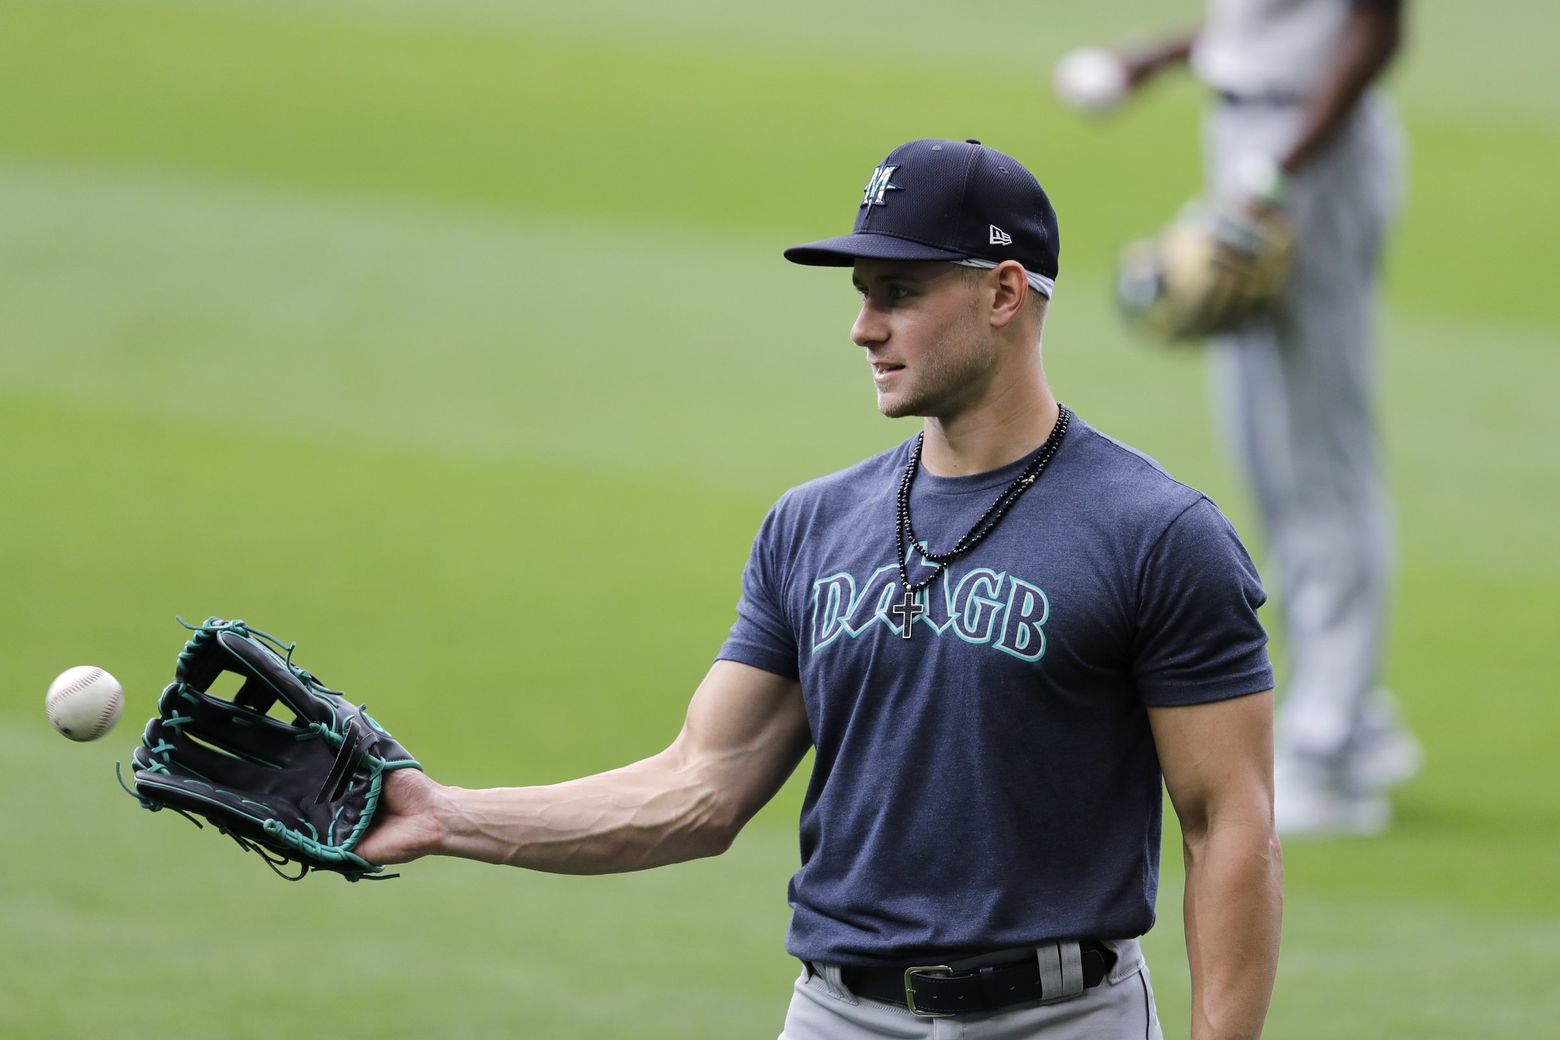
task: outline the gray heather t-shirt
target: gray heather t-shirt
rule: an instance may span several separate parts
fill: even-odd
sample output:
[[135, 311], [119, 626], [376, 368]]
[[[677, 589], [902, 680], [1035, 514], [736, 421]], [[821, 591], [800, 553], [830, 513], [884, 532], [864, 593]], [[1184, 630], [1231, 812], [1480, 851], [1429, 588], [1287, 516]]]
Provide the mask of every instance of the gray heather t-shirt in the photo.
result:
[[1309, 95], [1326, 72], [1337, 51], [1350, 7], [1398, 8], [1400, 0], [1208, 0], [1206, 17], [1190, 56], [1193, 72], [1213, 89], [1248, 98], [1274, 98], [1303, 99]]
[[1206, 19], [1196, 39], [1191, 57], [1192, 68], [1203, 81], [1215, 89], [1247, 96], [1305, 97], [1326, 68], [1329, 54], [1335, 49], [1351, 0], [1209, 0]]
[[[744, 574], [738, 618], [718, 656], [800, 680], [817, 755], [801, 818], [801, 865], [789, 887], [794, 916], [786, 948], [798, 958], [837, 963], [886, 963], [1007, 948], [1061, 938], [1126, 938], [1143, 933], [1153, 924], [1160, 842], [1162, 780], [1144, 706], [1193, 704], [1260, 692], [1274, 683], [1256, 610], [1266, 599], [1255, 570], [1231, 526], [1206, 497], [1169, 477], [1155, 462], [1074, 419], [1048, 470], [980, 546], [937, 578], [907, 641], [891, 608], [900, 597], [894, 545], [896, 493], [911, 443], [787, 492], [764, 519]], [[910, 504], [916, 536], [936, 551], [951, 547], [1029, 460], [965, 479], [918, 475]], [[917, 557], [911, 581], [927, 573]]]

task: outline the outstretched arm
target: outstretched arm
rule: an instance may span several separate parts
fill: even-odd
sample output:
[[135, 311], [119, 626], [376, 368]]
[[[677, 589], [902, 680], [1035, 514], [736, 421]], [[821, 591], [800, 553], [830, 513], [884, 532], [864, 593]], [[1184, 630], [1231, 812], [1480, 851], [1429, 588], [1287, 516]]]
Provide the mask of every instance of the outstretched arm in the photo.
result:
[[722, 853], [749, 819], [776, 793], [810, 747], [810, 731], [798, 682], [735, 662], [717, 661], [693, 695], [682, 730], [670, 746], [658, 754], [622, 768], [550, 786], [472, 790], [440, 785], [415, 770], [400, 770], [387, 777], [387, 807], [356, 851], [374, 863], [400, 863], [426, 855], [447, 855], [558, 873], [593, 874], [642, 869]]
[[1187, 30], [1140, 46], [1119, 49], [1117, 53], [1123, 65], [1129, 90], [1135, 90], [1144, 85], [1160, 72], [1172, 66], [1186, 63], [1189, 57], [1197, 36], [1197, 30]]
[[1150, 709], [1150, 719], [1166, 785], [1182, 828], [1185, 865], [1184, 921], [1192, 987], [1192, 1040], [1253, 1040], [1261, 1034], [1275, 978], [1280, 935], [1282, 862], [1272, 814], [1272, 698], [1270, 692], [1201, 705]]

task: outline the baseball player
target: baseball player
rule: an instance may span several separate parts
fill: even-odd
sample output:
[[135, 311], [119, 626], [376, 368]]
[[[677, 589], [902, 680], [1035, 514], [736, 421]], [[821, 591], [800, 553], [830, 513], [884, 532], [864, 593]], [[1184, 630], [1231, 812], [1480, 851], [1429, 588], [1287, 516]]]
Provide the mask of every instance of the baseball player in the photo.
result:
[[1121, 56], [1126, 87], [1135, 90], [1164, 68], [1185, 60], [1214, 93], [1205, 128], [1209, 187], [1214, 194], [1282, 209], [1297, 235], [1295, 266], [1280, 306], [1271, 316], [1212, 341], [1225, 432], [1253, 489], [1275, 566], [1290, 660], [1278, 722], [1277, 817], [1281, 834], [1376, 834], [1391, 820], [1385, 790], [1418, 772], [1422, 752], [1380, 684], [1394, 552], [1372, 411], [1375, 392], [1373, 317], [1382, 241], [1399, 194], [1400, 132], [1375, 84], [1401, 39], [1402, 0], [1210, 0], [1205, 23], [1197, 31]]
[[884, 415], [923, 417], [920, 434], [889, 451], [785, 493], [761, 525], [743, 576], [736, 620], [672, 744], [651, 759], [551, 787], [461, 791], [409, 770], [388, 777], [386, 814], [358, 849], [365, 858], [395, 863], [433, 852], [550, 871], [589, 873], [643, 868], [722, 852], [813, 746], [817, 754], [800, 821], [800, 867], [791, 881], [788, 950], [803, 963], [781, 1036], [786, 1040], [935, 1037], [1137, 1040], [1162, 1036], [1138, 939], [1154, 922], [1163, 780], [1185, 834], [1187, 935], [1196, 1040], [1258, 1036], [1274, 980], [1280, 917], [1280, 864], [1271, 806], [1271, 670], [1257, 613], [1265, 593], [1231, 526], [1209, 500], [1058, 403], [1045, 377], [1039, 341], [1059, 265], [1056, 217], [1039, 183], [1017, 160], [972, 141], [918, 140], [894, 149], [870, 174], [851, 234], [787, 249], [794, 263], [850, 268], [863, 302], [852, 329]]

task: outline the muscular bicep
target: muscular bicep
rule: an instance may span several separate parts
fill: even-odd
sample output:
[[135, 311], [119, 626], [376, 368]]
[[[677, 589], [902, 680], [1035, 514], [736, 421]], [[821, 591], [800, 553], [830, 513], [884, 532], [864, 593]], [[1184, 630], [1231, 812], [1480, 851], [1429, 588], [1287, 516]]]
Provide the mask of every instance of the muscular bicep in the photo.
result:
[[800, 684], [795, 680], [733, 661], [716, 661], [693, 695], [682, 729], [666, 755], [681, 769], [688, 769], [730, 801], [740, 826], [769, 801], [790, 776], [812, 743]]
[[1204, 832], [1214, 823], [1239, 821], [1265, 827], [1271, 826], [1273, 717], [1272, 692], [1266, 692], [1206, 703], [1149, 709], [1149, 717], [1166, 786], [1181, 825], [1188, 835]]

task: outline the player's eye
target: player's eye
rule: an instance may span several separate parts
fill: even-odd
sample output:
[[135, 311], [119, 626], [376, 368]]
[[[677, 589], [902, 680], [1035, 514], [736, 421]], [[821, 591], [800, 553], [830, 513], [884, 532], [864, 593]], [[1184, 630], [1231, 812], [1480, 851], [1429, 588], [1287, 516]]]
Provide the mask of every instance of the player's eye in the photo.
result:
[[897, 284], [887, 284], [868, 287], [859, 285], [854, 288], [861, 299], [875, 301], [881, 306], [890, 305], [904, 301], [916, 295], [916, 291], [912, 286]]

